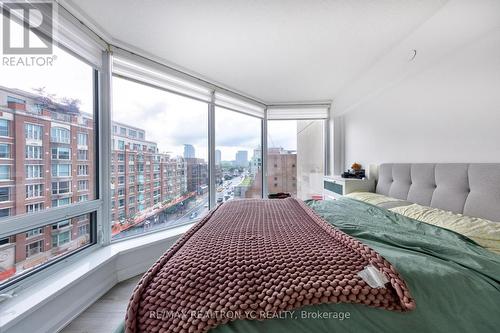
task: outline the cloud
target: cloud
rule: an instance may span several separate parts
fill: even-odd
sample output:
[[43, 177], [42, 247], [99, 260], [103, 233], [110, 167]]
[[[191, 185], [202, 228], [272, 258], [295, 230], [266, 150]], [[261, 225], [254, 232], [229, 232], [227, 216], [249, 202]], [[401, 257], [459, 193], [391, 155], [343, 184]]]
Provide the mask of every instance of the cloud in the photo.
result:
[[[180, 96], [123, 79], [115, 77], [113, 83], [113, 119], [117, 121], [144, 129], [146, 134], [146, 139], [157, 143], [160, 151], [169, 151], [178, 154], [182, 154], [184, 144], [191, 144], [195, 147], [197, 157], [207, 158], [208, 136], [208, 104]], [[216, 108], [216, 147], [221, 150], [223, 159], [233, 159], [237, 150], [248, 150], [250, 157], [253, 153], [253, 149], [259, 147], [261, 135], [261, 120], [256, 118], [220, 108]]]
[[246, 146], [250, 149], [258, 148], [261, 139], [261, 120], [257, 118], [220, 108], [215, 108], [216, 136], [216, 145], [231, 147], [237, 147]]
[[[182, 156], [184, 144], [191, 144], [195, 147], [197, 157], [208, 159], [208, 104], [120, 78], [113, 77], [113, 101], [112, 120], [145, 130], [146, 140], [156, 142], [160, 151]], [[92, 78], [93, 68], [62, 50], [55, 48], [57, 59], [53, 67], [1, 67], [2, 75], [0, 75], [0, 85], [32, 92], [32, 88], [45, 87], [48, 93], [53, 93], [60, 97], [75, 98], [81, 100], [81, 110], [92, 114], [93, 97]], [[221, 150], [223, 160], [234, 160], [237, 150], [247, 150], [250, 158], [253, 154], [253, 150], [261, 145], [261, 120], [256, 118], [220, 108], [216, 108], [216, 148]], [[285, 143], [289, 130], [277, 129], [273, 132], [273, 139], [283, 143], [284, 148], [293, 149], [294, 143]]]
[[268, 122], [268, 147], [281, 147], [288, 150], [297, 150], [297, 120], [275, 120]]
[[0, 85], [11, 88], [14, 88], [33, 93], [33, 88], [38, 88], [45, 87], [47, 93], [54, 94], [59, 98], [64, 98], [77, 99], [81, 101], [80, 109], [85, 112], [93, 114], [93, 71], [92, 67], [54, 46], [54, 53], [57, 57], [52, 66], [12, 66], [14, 67], [0, 65]]
[[156, 142], [160, 151], [182, 155], [184, 144], [190, 143], [195, 147], [198, 157], [207, 159], [208, 133], [208, 104], [193, 100], [123, 79], [115, 77], [113, 81], [113, 120], [144, 129], [146, 140]]

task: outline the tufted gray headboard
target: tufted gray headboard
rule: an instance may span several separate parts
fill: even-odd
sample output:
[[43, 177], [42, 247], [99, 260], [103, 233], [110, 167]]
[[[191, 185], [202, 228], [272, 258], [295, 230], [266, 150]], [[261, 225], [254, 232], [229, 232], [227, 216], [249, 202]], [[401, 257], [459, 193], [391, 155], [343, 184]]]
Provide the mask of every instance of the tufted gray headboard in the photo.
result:
[[421, 163], [423, 164], [380, 164], [376, 192], [385, 195], [423, 205], [459, 213], [470, 216], [483, 218], [494, 221], [500, 221], [500, 163], [457, 164], [459, 163], [441, 164]]

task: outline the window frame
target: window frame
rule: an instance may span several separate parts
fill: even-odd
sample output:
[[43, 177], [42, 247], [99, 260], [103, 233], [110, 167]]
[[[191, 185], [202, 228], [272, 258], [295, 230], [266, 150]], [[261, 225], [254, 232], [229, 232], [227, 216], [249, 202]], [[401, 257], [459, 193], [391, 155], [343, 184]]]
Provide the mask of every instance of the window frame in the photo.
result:
[[[51, 167], [51, 177], [54, 178], [60, 178], [71, 177], [72, 171], [72, 164], [70, 159], [70, 163], [66, 163], [52, 164]], [[68, 168], [68, 174], [66, 175], [60, 175], [62, 166], [67, 166]], [[55, 173], [54, 171], [55, 169]]]
[[[71, 153], [72, 151], [70, 147], [63, 147], [57, 146], [59, 147], [51, 147], [51, 160], [60, 161], [71, 161], [71, 157], [72, 157]], [[62, 152], [67, 151], [68, 155], [67, 158], [61, 158], [61, 150]], [[55, 158], [54, 156], [55, 154]]]
[[[33, 183], [25, 184], [25, 199], [30, 199], [43, 198], [44, 196], [44, 185], [46, 185], [42, 182], [38, 182], [40, 183]], [[36, 193], [40, 195], [38, 195], [30, 196], [29, 193]]]
[[[29, 122], [25, 122], [24, 125], [25, 136], [25, 140], [36, 141], [42, 141], [43, 137], [43, 125]], [[39, 135], [34, 135], [37, 134]]]
[[[77, 180], [77, 191], [83, 191], [88, 192], [90, 189], [89, 183], [90, 185], [90, 183], [88, 179], [84, 179], [80, 180]], [[85, 186], [81, 187], [82, 184], [85, 184]]]
[[[213, 136], [213, 151], [210, 151], [210, 156], [213, 162], [213, 167], [211, 163], [210, 166], [212, 166], [214, 171], [216, 167], [215, 164], [215, 150], [217, 150], [216, 141], [216, 132], [215, 127], [217, 115], [216, 108], [221, 109], [246, 116], [258, 119], [260, 120], [260, 135], [261, 157], [261, 191], [261, 198], [266, 198], [268, 189], [266, 181], [267, 177], [266, 169], [264, 169], [264, 160], [267, 164], [267, 157], [268, 156], [264, 157], [264, 146], [267, 150], [267, 126], [266, 109], [264, 109], [264, 119], [254, 114], [242, 112], [238, 110], [229, 107], [218, 105], [212, 99], [213, 115], [213, 130], [212, 128]], [[213, 183], [213, 193], [214, 191], [213, 199], [214, 203], [208, 207], [215, 207], [217, 198], [216, 199], [215, 186], [215, 172], [213, 172], [214, 176]], [[211, 172], [209, 169], [209, 175]], [[211, 181], [209, 185], [212, 185]]]
[[5, 189], [7, 190], [7, 194], [0, 194], [0, 198], [4, 196], [6, 197], [6, 200], [0, 200], [0, 203], [9, 202], [11, 201], [11, 195], [12, 195], [11, 191], [11, 187], [9, 186], [0, 186], [0, 190], [4, 190]]
[[[28, 180], [39, 180], [44, 178], [44, 164], [26, 164], [25, 167], [25, 179]], [[39, 172], [36, 174], [40, 176], [34, 176], [35, 174], [34, 170], [39, 169]]]
[[[94, 171], [95, 175], [92, 183], [95, 188], [88, 188], [96, 193], [93, 200], [81, 202], [72, 201], [71, 204], [58, 207], [45, 207], [40, 211], [7, 216], [2, 219], [2, 227], [0, 231], [0, 239], [9, 238], [15, 235], [23, 234], [33, 229], [42, 228], [61, 221], [74, 218], [82, 215], [89, 214], [89, 243], [50, 260], [40, 265], [0, 283], [0, 292], [7, 292], [15, 288], [22, 288], [58, 271], [65, 266], [69, 257], [77, 259], [80, 254], [94, 251], [103, 245], [103, 234], [97, 230], [103, 230], [103, 203], [99, 181], [103, 175], [102, 165], [99, 161], [103, 156], [102, 152], [104, 144], [99, 138], [106, 136], [100, 134], [106, 130], [101, 121], [103, 112], [102, 101], [102, 87], [101, 82], [105, 81], [105, 68], [89, 67], [92, 72], [93, 116], [93, 128], [95, 135], [88, 137], [88, 145], [94, 145], [93, 156], [94, 161], [92, 170], [87, 162], [88, 178]], [[37, 160], [29, 163], [29, 165], [42, 165], [42, 177], [35, 180], [45, 179], [45, 165], [37, 162], [43, 160], [44, 153], [49, 152], [49, 159], [51, 159], [52, 151], [50, 145], [48, 149], [40, 148], [35, 148], [31, 152], [39, 149], [41, 155], [39, 159], [26, 157], [31, 155], [27, 147], [24, 151], [24, 157], [28, 160]], [[2, 180], [6, 182], [12, 181], [12, 165], [8, 165], [10, 168], [9, 179]], [[80, 57], [69, 50], [62, 48], [72, 56], [82, 61]], [[55, 143], [52, 139], [52, 133], [49, 133], [48, 145]], [[103, 58], [110, 57], [109, 52], [103, 51], [101, 55]], [[69, 168], [69, 177], [72, 177], [73, 169], [72, 162]], [[7, 135], [11, 135], [11, 122], [7, 120], [9, 131]], [[69, 130], [69, 142], [72, 143], [71, 132]], [[26, 142], [26, 147], [33, 146], [37, 146]], [[43, 125], [40, 135], [43, 141]], [[39, 204], [34, 198], [31, 204]], [[56, 182], [63, 180], [55, 178]], [[69, 161], [72, 161], [71, 153]], [[33, 141], [37, 140], [27, 139]]]
[[[0, 155], [0, 159], [11, 159], [12, 157], [11, 145], [10, 143], [2, 142], [1, 144], [0, 142], [0, 147], [4, 147], [6, 148], [5, 152], [7, 156], [4, 156], [6, 157]], [[3, 154], [3, 152], [1, 148], [0, 150], [0, 154]]]
[[[269, 122], [291, 121], [322, 121], [323, 123], [322, 133], [323, 139], [323, 175], [325, 176], [329, 174], [330, 159], [329, 148], [330, 147], [328, 141], [330, 137], [329, 124], [329, 120], [330, 108], [327, 106], [328, 118], [324, 118], [312, 117], [307, 118], [295, 117], [297, 118], [290, 117], [282, 118], [276, 117], [272, 119], [266, 119], [266, 137], [268, 132], [267, 130], [267, 126]], [[297, 177], [293, 177], [293, 181], [292, 185], [298, 192], [298, 186]], [[267, 176], [267, 157], [269, 153], [267, 145], [267, 137], [266, 140], [266, 172]], [[292, 164], [291, 168], [294, 168], [297, 175], [297, 164]], [[303, 106], [291, 106], [290, 109], [298, 108], [298, 109]], [[274, 164], [273, 168], [278, 168], [278, 164]], [[277, 188], [277, 183], [273, 185]], [[266, 183], [267, 186], [267, 180]]]
[[87, 149], [77, 149], [77, 160], [78, 162], [82, 162], [89, 161], [89, 150]]
[[[1, 166], [0, 164], [0, 168], [6, 167], [8, 171], [7, 170], [6, 176], [7, 174], [7, 178], [0, 178], [0, 182], [8, 182], [12, 180], [12, 166], [14, 165], [8, 164], [2, 164]], [[0, 174], [4, 175], [4, 172], [0, 172]]]
[[[72, 194], [72, 180], [54, 180], [56, 181], [51, 181], [51, 194], [54, 195], [68, 195]], [[61, 183], [67, 183], [67, 187], [61, 187]], [[68, 190], [64, 192], [60, 191], [63, 190]], [[56, 184], [56, 186], [53, 185]]]
[[26, 231], [25, 236], [26, 239], [30, 239], [30, 238], [38, 236], [42, 234], [43, 234], [43, 228], [36, 228]]
[[[54, 208], [69, 206], [72, 204], [73, 204], [72, 197], [73, 196], [67, 196], [69, 197], [66, 197], [54, 199], [51, 200], [51, 207]], [[61, 201], [67, 201], [67, 203], [60, 204]], [[54, 201], [57, 204], [55, 205], [54, 206]]]
[[[138, 144], [138, 152], [134, 147], [134, 143], [129, 140], [129, 132], [125, 126], [119, 123], [113, 123], [110, 118], [109, 132], [110, 136], [109, 142], [111, 147], [109, 160], [104, 159], [109, 165], [107, 177], [111, 180], [118, 186], [122, 186], [129, 187], [129, 183], [125, 177], [123, 183], [117, 182], [124, 173], [118, 172], [118, 166], [112, 172], [112, 167], [118, 165], [117, 162], [121, 162], [126, 165], [129, 162], [125, 155], [126, 145], [133, 145], [129, 149], [135, 152], [134, 160], [137, 167], [132, 174], [137, 175], [137, 178], [144, 178], [145, 183], [154, 180], [154, 175], [150, 180], [149, 175], [149, 171], [160, 174], [161, 170], [153, 171], [152, 166], [156, 162], [153, 160], [149, 161], [144, 158], [141, 152], [145, 149], [152, 153], [153, 146], [145, 144], [144, 145]], [[184, 223], [146, 231], [133, 235], [112, 240], [111, 233], [113, 209], [117, 209], [117, 214], [121, 213], [120, 209], [124, 208], [118, 204], [120, 200], [114, 200], [114, 195], [112, 195], [112, 190], [103, 188], [103, 198], [107, 190], [109, 190], [109, 214], [108, 226], [106, 224], [106, 234], [105, 243], [110, 244], [148, 235], [198, 221], [202, 217], [188, 221]], [[155, 89], [166, 93], [196, 101], [206, 104], [208, 117], [210, 119], [210, 113], [212, 109], [212, 102], [167, 89], [163, 87], [147, 82], [118, 74], [113, 72], [110, 78], [120, 78], [141, 85]], [[142, 204], [138, 203], [136, 211], [142, 210], [146, 207], [154, 205], [155, 199], [150, 200], [144, 197], [138, 201], [146, 201]], [[145, 139], [145, 133], [144, 129], [134, 129], [136, 132], [136, 138]], [[208, 146], [210, 145], [210, 129], [209, 120], [207, 124], [208, 129], [207, 136]], [[210, 206], [210, 197], [215, 195], [215, 186], [212, 195], [209, 187], [209, 207], [215, 208], [215, 204]], [[137, 193], [144, 191], [144, 185], [138, 185], [137, 191], [132, 192]], [[116, 140], [112, 139], [114, 133], [118, 137]], [[207, 167], [210, 162], [210, 155], [208, 156]], [[147, 176], [142, 175], [142, 173], [147, 172]], [[208, 147], [208, 153], [210, 154], [210, 148]], [[125, 165], [125, 171], [129, 169]], [[209, 173], [209, 184], [210, 182], [210, 170]], [[140, 193], [137, 198], [141, 197]], [[110, 111], [112, 109], [110, 104]]]
[[[44, 244], [44, 240], [42, 239], [40, 240], [36, 240], [31, 242], [27, 242], [25, 245], [26, 251], [26, 258], [28, 258], [31, 256], [33, 256], [41, 253], [42, 251], [43, 253]], [[39, 245], [38, 248], [39, 248], [37, 252], [32, 254], [30, 250], [31, 250], [29, 246], [37, 244]]]
[[37, 202], [33, 203], [30, 203], [25, 205], [26, 214], [33, 214], [44, 210], [45, 208], [44, 202]]
[[[88, 147], [88, 133], [79, 131], [78, 133], [77, 131], [77, 146], [86, 147]], [[83, 143], [79, 141], [84, 138]]]
[[77, 197], [77, 201], [75, 202], [81, 203], [79, 202], [84, 202], [88, 201], [88, 194], [79, 194]]
[[[8, 213], [7, 215], [3, 216], [2, 217], [0, 213], [0, 218], [4, 218], [12, 216], [10, 214], [12, 208], [11, 207], [7, 207], [5, 208], [0, 208], [0, 211], [7, 211]], [[2, 238], [4, 238], [3, 236]]]
[[[42, 160], [43, 158], [43, 147], [41, 146], [25, 144], [25, 159], [28, 160]], [[39, 152], [39, 154], [35, 154], [35, 150]]]
[[[50, 141], [51, 143], [62, 144], [71, 144], [71, 131], [66, 128], [62, 126], [52, 126], [50, 130]], [[65, 135], [62, 135], [62, 133], [66, 133]]]
[[[89, 166], [89, 164], [77, 164], [77, 177], [88, 177], [89, 175], [89, 170], [88, 172]], [[83, 171], [85, 171], [85, 173], [80, 173]]]
[[1, 126], [0, 127], [0, 137], [9, 138], [11, 137], [11, 128], [10, 130], [11, 121], [8, 119], [6, 119], [2, 118], [1, 120], [0, 118], [0, 123], [6, 122], [6, 124], [5, 129], [3, 125]]

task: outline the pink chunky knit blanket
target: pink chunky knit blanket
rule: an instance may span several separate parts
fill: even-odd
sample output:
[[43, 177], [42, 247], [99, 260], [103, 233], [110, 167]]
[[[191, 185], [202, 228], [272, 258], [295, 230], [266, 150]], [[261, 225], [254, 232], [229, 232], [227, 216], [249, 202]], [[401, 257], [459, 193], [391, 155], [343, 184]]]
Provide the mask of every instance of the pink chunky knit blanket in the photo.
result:
[[[280, 200], [236, 200], [225, 203], [210, 213], [191, 229], [147, 271], [136, 287], [128, 306], [125, 326], [126, 332], [206, 332], [212, 328], [236, 319], [264, 319], [271, 313], [293, 310], [311, 304], [348, 302], [364, 304], [389, 310], [406, 311], [414, 308], [415, 304], [405, 283], [391, 264], [370, 248], [327, 223], [302, 202], [292, 198]], [[369, 265], [373, 266], [390, 281], [382, 288], [372, 288], [357, 274]]]

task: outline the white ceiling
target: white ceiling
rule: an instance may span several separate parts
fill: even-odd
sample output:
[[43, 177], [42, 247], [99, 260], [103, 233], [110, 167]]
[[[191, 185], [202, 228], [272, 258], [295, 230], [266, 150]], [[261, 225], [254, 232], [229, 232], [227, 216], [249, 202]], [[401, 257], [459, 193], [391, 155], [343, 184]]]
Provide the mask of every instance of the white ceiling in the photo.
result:
[[108, 36], [117, 45], [128, 45], [147, 54], [151, 54], [176, 67], [187, 70], [213, 82], [269, 103], [331, 100], [369, 69], [381, 58], [427, 20], [447, 2], [446, 0], [383, 0], [333, 1], [223, 0], [206, 1], [184, 0], [150, 0], [146, 1], [128, 0], [92, 0], [80, 1], [68, 0], [67, 2], [92, 24]]

